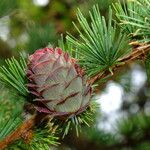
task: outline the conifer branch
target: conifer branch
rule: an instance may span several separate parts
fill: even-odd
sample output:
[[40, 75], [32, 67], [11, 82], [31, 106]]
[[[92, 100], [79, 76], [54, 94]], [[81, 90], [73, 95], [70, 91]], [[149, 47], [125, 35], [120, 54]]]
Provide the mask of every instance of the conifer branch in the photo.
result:
[[[38, 113], [34, 115], [30, 118], [25, 121], [13, 132], [2, 140], [0, 142], [0, 146], [1, 150], [5, 149], [7, 147], [14, 142], [20, 139], [23, 139], [24, 143], [29, 144], [32, 142], [33, 137], [33, 133], [34, 133], [36, 128], [34, 128], [38, 126], [38, 127], [42, 124], [44, 128], [43, 122], [44, 124], [45, 120], [47, 123], [47, 121], [51, 121], [52, 117], [50, 117], [46, 114], [42, 113]], [[56, 125], [51, 131], [53, 135], [53, 133], [54, 133], [57, 127]], [[59, 143], [55, 141], [51, 141], [51, 144], [56, 145]], [[49, 124], [48, 129], [51, 129], [51, 126], [53, 126], [53, 124]], [[53, 137], [52, 140], [56, 140], [57, 138], [58, 137]], [[50, 141], [46, 140], [48, 141], [44, 141], [48, 143]]]
[[[84, 57], [86, 54], [86, 62], [83, 58], [82, 66], [87, 65], [87, 71], [94, 71], [91, 75], [92, 77], [87, 81], [91, 84], [111, 76], [119, 70], [126, 65], [131, 63], [139, 59], [144, 61], [150, 50], [150, 44], [146, 43], [135, 45], [134, 41], [130, 44], [133, 48], [131, 53], [129, 45], [129, 39], [125, 36], [127, 35], [120, 34], [118, 39], [116, 43], [116, 37], [118, 36], [117, 32], [117, 28], [112, 26], [112, 11], [110, 8], [109, 15], [109, 20], [107, 29], [105, 19], [101, 16], [99, 12], [98, 7], [93, 7], [93, 12], [90, 13], [91, 18], [92, 22], [90, 26], [80, 11], [79, 11], [78, 15], [78, 19], [81, 25], [85, 31], [85, 35], [75, 26], [79, 32], [82, 38], [83, 42], [80, 42], [72, 37], [67, 37], [72, 44], [77, 45], [77, 49], [81, 49], [84, 53]], [[24, 84], [25, 79], [26, 75], [24, 71], [26, 67], [26, 63], [24, 63], [23, 67], [19, 65], [17, 60], [14, 59], [6, 61], [9, 67], [7, 67], [14, 71], [7, 75], [7, 69], [1, 67], [2, 72], [0, 75], [1, 78], [6, 80], [1, 80], [5, 83], [8, 83], [18, 90], [22, 95], [26, 96], [28, 92]], [[25, 142], [29, 143], [32, 138], [32, 131], [33, 127], [37, 126], [37, 122], [41, 122], [46, 115], [38, 114], [29, 119], [23, 122], [21, 126], [20, 126], [13, 132], [1, 141], [0, 142], [0, 148], [3, 149], [7, 147], [10, 144], [17, 140], [22, 138]], [[95, 18], [99, 18], [100, 24], [97, 25]], [[16, 70], [18, 65], [20, 69], [18, 73]], [[95, 61], [93, 66], [91, 66], [91, 62], [93, 63], [94, 59]], [[24, 58], [20, 59], [24, 62]], [[23, 89], [25, 91], [21, 92], [23, 91], [19, 89]], [[19, 82], [17, 81], [19, 76]], [[103, 36], [105, 32], [105, 37]], [[67, 46], [72, 46], [71, 44]], [[93, 58], [89, 61], [91, 57]], [[97, 69], [96, 71], [92, 69]], [[11, 74], [15, 76], [12, 77]], [[14, 80], [16, 82], [11, 82]], [[66, 128], [66, 131], [68, 132]], [[68, 48], [71, 49], [73, 48]]]
[[36, 117], [35, 116], [31, 118], [22, 123], [22, 125], [21, 125], [13, 132], [4, 139], [1, 141], [0, 142], [0, 146], [1, 150], [2, 150], [8, 146], [10, 144], [15, 141], [19, 139], [25, 134], [27, 134], [27, 132], [29, 132], [31, 128], [35, 125], [35, 119]]
[[[25, 133], [27, 135], [35, 125], [36, 123], [36, 118], [39, 118], [39, 113], [38, 115], [31, 118], [26, 121], [12, 133], [6, 137], [6, 138], [1, 141], [0, 140], [0, 145], [1, 149], [3, 149], [13, 142], [23, 137], [24, 137]], [[150, 44], [143, 44], [135, 48], [133, 48], [133, 50], [131, 54], [121, 59], [122, 60], [118, 61], [122, 63], [116, 65], [112, 68], [112, 72], [119, 70], [122, 67], [139, 59], [142, 60], [144, 60], [146, 56], [147, 56], [150, 51]], [[106, 70], [104, 70], [89, 80], [89, 83], [93, 84], [94, 83], [97, 81], [102, 79], [112, 74], [110, 71]], [[42, 116], [41, 118], [43, 118]]]
[[[103, 70], [96, 75], [90, 79], [89, 78], [89, 83], [93, 84], [94, 83], [99, 80], [103, 79], [111, 75], [112, 77], [113, 73], [114, 72], [118, 70], [125, 65], [126, 65], [133, 62], [134, 61], [139, 60], [137, 59], [144, 60], [146, 56], [147, 56], [150, 51], [150, 44], [143, 44], [139, 46], [135, 48], [134, 47], [131, 54], [125, 57], [118, 61], [121, 63], [115, 65], [111, 70], [111, 72], [108, 70]], [[134, 44], [130, 43], [130, 44], [134, 46]]]

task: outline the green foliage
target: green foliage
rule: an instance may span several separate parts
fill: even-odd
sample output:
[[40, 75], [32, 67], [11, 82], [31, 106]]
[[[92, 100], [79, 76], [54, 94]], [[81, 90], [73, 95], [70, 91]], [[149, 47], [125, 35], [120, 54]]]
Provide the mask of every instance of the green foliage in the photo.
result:
[[110, 7], [109, 12], [109, 16], [108, 23], [106, 23], [106, 21], [104, 17], [102, 17], [99, 11], [98, 6], [94, 6], [92, 10], [92, 11], [89, 12], [91, 20], [91, 22], [87, 21], [87, 20], [83, 15], [79, 9], [78, 11], [78, 15], [77, 15], [79, 23], [82, 28], [82, 30], [81, 30], [74, 24], [79, 33], [80, 38], [79, 40], [72, 36], [71, 35], [66, 38], [72, 43], [74, 47], [78, 49], [79, 56], [80, 56], [79, 60], [81, 65], [85, 68], [88, 74], [88, 75], [92, 76], [96, 74], [105, 69], [111, 70], [111, 69], [115, 64], [119, 63], [119, 59], [123, 57], [130, 52], [130, 48], [128, 45], [128, 39], [126, 35], [119, 32], [118, 28], [116, 24], [112, 25], [112, 11]]
[[104, 131], [97, 129], [99, 128], [93, 127], [91, 128], [86, 128], [84, 134], [85, 137], [88, 137], [89, 140], [93, 140], [94, 141], [98, 144], [106, 145], [110, 145], [116, 143], [117, 141], [114, 135], [110, 133], [108, 133]]
[[136, 125], [132, 119], [123, 119], [118, 122], [118, 127], [119, 133], [125, 137], [130, 137], [131, 139], [131, 135], [133, 138], [135, 135], [134, 136], [136, 129], [137, 131], [137, 126]]
[[[132, 116], [128, 118], [121, 120], [118, 122], [118, 130], [121, 135], [125, 137], [123, 138], [135, 139], [139, 140], [140, 138], [142, 139], [145, 132], [145, 131], [149, 131], [150, 127], [150, 117], [144, 114], [139, 114], [136, 116]], [[148, 135], [150, 134], [148, 133], [147, 133]]]
[[16, 95], [11, 94], [11, 92], [7, 92], [9, 91], [3, 88], [0, 89], [0, 90], [4, 92], [1, 92], [0, 99], [0, 105], [1, 103], [0, 108], [0, 140], [2, 140], [4, 138], [13, 131], [17, 128], [17, 126], [21, 124], [22, 120], [20, 115], [22, 111], [22, 108], [23, 104], [21, 100], [17, 99], [19, 101], [15, 101]]
[[[96, 4], [98, 4], [99, 7], [101, 11], [105, 11], [103, 10], [107, 11], [109, 7], [112, 3], [113, 2], [117, 1], [115, 0], [111, 1], [113, 0], [91, 0], [93, 1], [88, 0], [92, 3], [92, 6]], [[106, 13], [107, 13], [107, 12], [106, 11]]]
[[6, 15], [9, 15], [13, 10], [17, 8], [17, 1], [15, 0], [1, 0], [0, 3], [0, 18]]
[[29, 38], [29, 42], [27, 44], [27, 48], [30, 53], [33, 52], [38, 49], [46, 47], [49, 43], [55, 43], [55, 42], [57, 38], [55, 31], [54, 25], [50, 24], [45, 24], [47, 25], [29, 25], [28, 30]]
[[6, 67], [4, 66], [0, 67], [0, 81], [6, 85], [7, 86], [13, 87], [13, 88], [19, 92], [19, 94], [24, 95], [22, 96], [27, 96], [28, 92], [28, 90], [26, 86], [27, 81], [26, 76], [26, 70], [27, 64], [25, 59], [22, 54], [19, 60], [16, 60], [13, 56], [11, 59], [7, 59], [6, 62]]
[[54, 134], [51, 129], [50, 131], [49, 128], [45, 128], [43, 129], [36, 129], [33, 134], [33, 136], [30, 142], [29, 140], [29, 143], [25, 143], [23, 140], [19, 140], [14, 143], [8, 147], [8, 150], [38, 150], [36, 149], [41, 150], [51, 150], [50, 146], [56, 146], [60, 143], [57, 142], [58, 138], [54, 136]]
[[78, 58], [77, 51], [77, 50], [73, 48], [73, 46], [66, 37], [64, 38], [62, 34], [61, 37], [58, 41], [58, 47], [62, 48], [62, 50], [68, 52], [70, 55], [71, 56], [74, 58]]
[[[22, 111], [24, 102], [18, 98], [16, 102], [16, 95], [12, 96], [6, 89], [4, 94], [1, 94], [0, 101], [1, 105], [0, 106], [0, 141], [3, 139], [12, 132], [23, 122], [23, 118], [21, 116]], [[33, 134], [32, 139], [30, 142], [31, 143], [24, 143], [26, 142], [22, 139], [19, 140], [10, 145], [5, 149], [12, 150], [38, 150], [36, 149], [43, 150], [50, 150], [50, 145], [51, 145], [55, 146], [59, 144], [57, 141], [58, 139], [55, 135], [56, 129], [57, 128], [53, 126], [53, 123], [49, 122], [45, 128], [45, 126], [37, 127], [33, 130]]]
[[137, 146], [136, 146], [135, 150], [149, 150], [150, 146], [150, 143], [149, 142], [145, 142], [141, 144], [140, 144]]
[[13, 129], [16, 129], [22, 122], [21, 118], [17, 116], [19, 115], [17, 114], [12, 114], [12, 117], [11, 118], [6, 120], [4, 124], [3, 122], [3, 126], [1, 123], [0, 128], [0, 140], [2, 140], [3, 139], [13, 131], [15, 130]]
[[70, 41], [65, 37], [64, 38], [62, 34], [61, 37], [58, 41], [58, 45], [61, 49], [62, 47], [62, 50], [68, 52], [72, 58], [75, 58], [77, 62], [79, 60], [78, 49], [76, 49]]
[[132, 38], [136, 38], [136, 41], [138, 38], [141, 42], [145, 41], [149, 41], [150, 31], [149, 33], [150, 17], [150, 1], [148, 0], [136, 0], [130, 1], [128, 0], [126, 4], [125, 5], [125, 0], [122, 7], [122, 4], [118, 1], [119, 2], [114, 5], [114, 7], [116, 11], [116, 15], [120, 22], [120, 24], [125, 32], [130, 35], [131, 35]]

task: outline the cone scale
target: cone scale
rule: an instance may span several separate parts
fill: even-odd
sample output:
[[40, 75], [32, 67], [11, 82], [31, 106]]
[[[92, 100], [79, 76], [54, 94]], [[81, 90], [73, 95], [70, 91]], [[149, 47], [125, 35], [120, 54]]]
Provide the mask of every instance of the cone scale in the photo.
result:
[[46, 113], [50, 114], [54, 116], [66, 116], [75, 115], [79, 114], [85, 110], [89, 105], [91, 97], [91, 88], [89, 84], [87, 84], [87, 80], [85, 75], [84, 74], [82, 69], [76, 64], [75, 60], [69, 57], [68, 53], [63, 53], [63, 51], [59, 48], [46, 48], [35, 51], [35, 53], [30, 56], [29, 57], [29, 61], [27, 74], [29, 82], [28, 84], [28, 88], [31, 94], [33, 94], [35, 98], [34, 99], [36, 105], [36, 109], [40, 112]]

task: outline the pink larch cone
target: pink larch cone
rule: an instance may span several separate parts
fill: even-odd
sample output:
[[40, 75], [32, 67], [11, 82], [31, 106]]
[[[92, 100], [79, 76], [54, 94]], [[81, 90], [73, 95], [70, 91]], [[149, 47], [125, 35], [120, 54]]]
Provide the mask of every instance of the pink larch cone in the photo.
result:
[[34, 102], [35, 100], [37, 110], [41, 112], [48, 113], [55, 116], [69, 115], [73, 115], [78, 114], [85, 110], [89, 105], [90, 100], [91, 96], [91, 87], [86, 82], [86, 78], [83, 72], [75, 62], [74, 60], [69, 57], [68, 53], [63, 53], [61, 49], [59, 48], [54, 49], [52, 48], [43, 48], [45, 49], [38, 50], [33, 54], [29, 57], [29, 62], [27, 75], [29, 80], [28, 88], [29, 88], [30, 93], [32, 93], [35, 97]]

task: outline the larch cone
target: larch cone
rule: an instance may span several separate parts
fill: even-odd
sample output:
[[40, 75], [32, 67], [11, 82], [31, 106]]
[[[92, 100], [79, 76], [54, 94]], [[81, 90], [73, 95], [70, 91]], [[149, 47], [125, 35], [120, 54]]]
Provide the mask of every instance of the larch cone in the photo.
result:
[[35, 53], [30, 56], [29, 57], [29, 61], [27, 74], [29, 82], [28, 87], [29, 91], [34, 95], [35, 106], [38, 111], [41, 112], [50, 114], [54, 116], [63, 116], [67, 115], [67, 116], [79, 114], [85, 110], [89, 105], [91, 97], [91, 87], [87, 82], [86, 76], [83, 72], [83, 71], [77, 64], [75, 60], [75, 59], [70, 58], [68, 53], [64, 52], [59, 48], [46, 48], [35, 51]]

